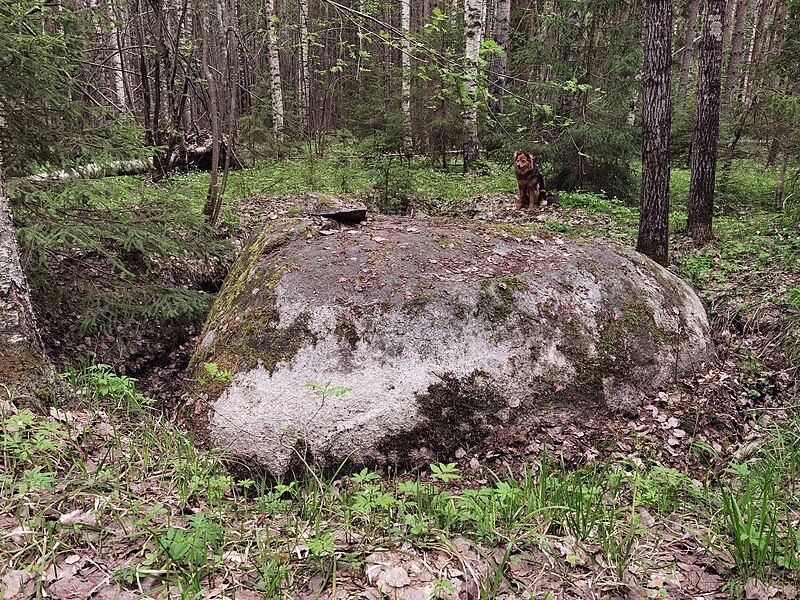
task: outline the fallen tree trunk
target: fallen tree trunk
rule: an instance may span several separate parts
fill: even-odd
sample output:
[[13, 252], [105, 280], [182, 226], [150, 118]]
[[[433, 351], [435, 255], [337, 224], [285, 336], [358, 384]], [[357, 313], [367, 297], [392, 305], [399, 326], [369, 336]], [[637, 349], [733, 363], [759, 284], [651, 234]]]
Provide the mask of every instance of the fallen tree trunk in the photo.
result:
[[[102, 164], [92, 163], [78, 167], [36, 174], [25, 177], [29, 181], [39, 182], [52, 181], [63, 181], [71, 179], [97, 179], [112, 176], [137, 175], [148, 174], [154, 170], [154, 160], [150, 158], [124, 161], [114, 161]], [[194, 169], [200, 171], [210, 171], [212, 160], [212, 146], [209, 139], [208, 144], [189, 146], [185, 153], [173, 154], [168, 161], [168, 170], [185, 169]], [[245, 162], [239, 153], [234, 148], [230, 160], [230, 168], [239, 169], [245, 167]], [[227, 145], [222, 141], [220, 148], [221, 160], [227, 155]]]

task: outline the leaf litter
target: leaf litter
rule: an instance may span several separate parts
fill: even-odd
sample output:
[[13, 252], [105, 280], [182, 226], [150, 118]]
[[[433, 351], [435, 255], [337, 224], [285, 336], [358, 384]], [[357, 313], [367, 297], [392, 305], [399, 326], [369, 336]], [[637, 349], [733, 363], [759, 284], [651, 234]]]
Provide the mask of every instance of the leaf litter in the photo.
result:
[[[735, 565], [701, 515], [679, 510], [655, 516], [642, 506], [636, 506], [635, 521], [641, 529], [631, 540], [628, 567], [618, 570], [595, 541], [577, 538], [561, 527], [517, 530], [512, 539], [465, 539], [443, 529], [428, 528], [420, 536], [391, 534], [392, 528], [372, 530], [373, 538], [335, 512], [326, 523], [313, 523], [300, 515], [264, 518], [246, 496], [233, 496], [231, 486], [222, 487], [221, 496], [233, 502], [209, 504], [209, 497], [181, 492], [166, 478], [163, 464], [153, 471], [141, 463], [158, 458], [136, 451], [134, 437], [126, 437], [128, 449], [110, 454], [109, 444], [116, 436], [114, 417], [101, 410], [53, 408], [46, 420], [65, 426], [70, 442], [82, 448], [84, 477], [100, 481], [113, 464], [134, 463], [144, 478], [81, 490], [66, 464], [53, 467], [61, 480], [57, 486], [38, 488], [35, 494], [17, 491], [0, 506], [2, 585], [5, 599], [41, 597], [110, 599], [185, 598], [184, 586], [169, 583], [183, 567], [164, 547], [156, 534], [171, 531], [174, 542], [192, 528], [191, 515], [210, 513], [229, 531], [228, 549], [204, 540], [196, 557], [199, 598], [400, 598], [686, 598], [711, 600], [732, 597], [728, 585]], [[762, 291], [760, 275], [741, 270], [732, 283], [704, 287], [704, 300], [711, 310], [714, 338], [720, 358], [719, 364], [658, 393], [624, 414], [578, 418], [555, 407], [544, 410], [523, 430], [507, 435], [501, 430], [490, 442], [458, 451], [454, 457], [461, 478], [436, 485], [454, 496], [483, 487], [505, 472], [521, 481], [533, 462], [545, 454], [574, 469], [602, 461], [628, 461], [632, 470], [647, 463], [678, 470], [701, 490], [710, 472], [721, 473], [731, 459], [745, 460], [763, 443], [769, 425], [787, 418], [786, 400], [797, 393], [796, 370], [775, 351], [775, 334], [788, 316], [772, 310], [742, 312], [741, 305]], [[475, 218], [539, 227], [549, 219], [602, 232], [595, 236], [616, 243], [636, 233], [607, 216], [567, 207], [549, 207], [542, 213], [515, 211], [511, 197], [476, 198], [470, 208]], [[241, 243], [260, 219], [288, 213], [297, 199], [252, 197], [231, 206], [242, 225], [233, 235]], [[740, 589], [745, 598], [797, 598], [798, 592], [791, 582], [749, 580]], [[179, 392], [174, 386], [143, 381], [168, 406]], [[48, 557], [29, 551], [45, 534], [59, 538]], [[253, 543], [262, 533], [276, 541], [271, 556], [253, 552]], [[332, 489], [341, 494], [354, 486], [350, 475], [335, 479]], [[760, 360], [759, 370], [743, 368], [741, 358], [744, 351]], [[191, 350], [191, 340], [170, 356], [179, 366]], [[309, 545], [327, 530], [331, 546], [321, 551]], [[265, 583], [265, 563], [272, 561], [279, 576]], [[18, 407], [4, 400], [0, 409], [6, 417], [18, 413]], [[798, 284], [797, 274], [778, 273], [787, 286]], [[695, 252], [679, 238], [676, 256]], [[419, 227], [410, 220], [405, 232], [412, 233]], [[619, 522], [633, 526], [633, 514]], [[149, 557], [161, 553], [161, 567]], [[422, 473], [422, 483], [431, 483], [430, 476]]]

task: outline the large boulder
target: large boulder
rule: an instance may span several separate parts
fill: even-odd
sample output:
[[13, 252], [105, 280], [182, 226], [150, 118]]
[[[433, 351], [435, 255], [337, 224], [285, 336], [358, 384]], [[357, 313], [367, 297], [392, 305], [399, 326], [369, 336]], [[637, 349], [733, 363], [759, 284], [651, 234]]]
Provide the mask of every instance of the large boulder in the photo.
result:
[[409, 464], [439, 458], [461, 446], [479, 444], [497, 428], [521, 425], [543, 407], [555, 404], [606, 413], [623, 410], [715, 357], [704, 307], [688, 285], [644, 256], [621, 248], [537, 237], [522, 226], [484, 225], [469, 221], [376, 217], [356, 228], [323, 231], [307, 218], [286, 218], [268, 223], [252, 236], [218, 295], [190, 366], [195, 425], [210, 442], [265, 466], [277, 476], [306, 461], [335, 467], [345, 460], [360, 464]]

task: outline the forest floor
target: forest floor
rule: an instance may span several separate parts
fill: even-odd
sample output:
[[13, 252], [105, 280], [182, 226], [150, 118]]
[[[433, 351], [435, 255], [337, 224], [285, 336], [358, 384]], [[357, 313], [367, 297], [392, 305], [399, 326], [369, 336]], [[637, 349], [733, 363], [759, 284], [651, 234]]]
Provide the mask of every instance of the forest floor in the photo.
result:
[[[709, 369], [656, 394], [630, 413], [577, 421], [548, 410], [526, 436], [497, 438], [413, 473], [310, 473], [298, 480], [271, 481], [225, 469], [222, 455], [197, 451], [179, 423], [158, 408], [180, 404], [180, 375], [193, 347], [196, 326], [157, 363], [120, 370], [138, 375], [140, 394], [128, 377], [98, 366], [73, 369], [67, 379], [85, 398], [80, 407], [53, 407], [41, 417], [11, 402], [3, 406], [0, 530], [0, 574], [6, 598], [459, 598], [797, 598], [800, 579], [800, 499], [797, 493], [800, 438], [796, 419], [800, 278], [795, 257], [800, 253], [800, 231], [769, 212], [753, 212], [718, 221], [718, 241], [699, 251], [677, 227], [672, 239], [673, 269], [697, 288], [709, 310], [719, 361]], [[532, 230], [631, 247], [636, 235], [637, 212], [621, 203], [588, 194], [563, 194], [559, 205], [532, 212], [514, 210], [512, 194], [475, 195], [449, 212], [449, 216], [522, 224]], [[230, 235], [238, 247], [257, 224], [293, 210], [299, 197], [255, 195], [230, 203]], [[62, 345], [50, 350], [79, 362], [87, 349]], [[168, 347], [150, 332], [140, 342], [155, 349]], [[419, 209], [431, 213], [429, 202], [417, 199]]]

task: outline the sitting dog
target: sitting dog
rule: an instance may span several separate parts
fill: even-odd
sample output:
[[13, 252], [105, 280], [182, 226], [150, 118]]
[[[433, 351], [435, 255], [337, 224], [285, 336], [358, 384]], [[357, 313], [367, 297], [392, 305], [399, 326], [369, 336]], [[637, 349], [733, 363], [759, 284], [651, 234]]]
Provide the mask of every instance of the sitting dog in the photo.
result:
[[518, 150], [515, 154], [515, 172], [517, 180], [519, 192], [516, 208], [519, 209], [524, 205], [531, 210], [535, 207], [543, 207], [547, 205], [547, 194], [543, 178], [531, 156], [528, 152]]

